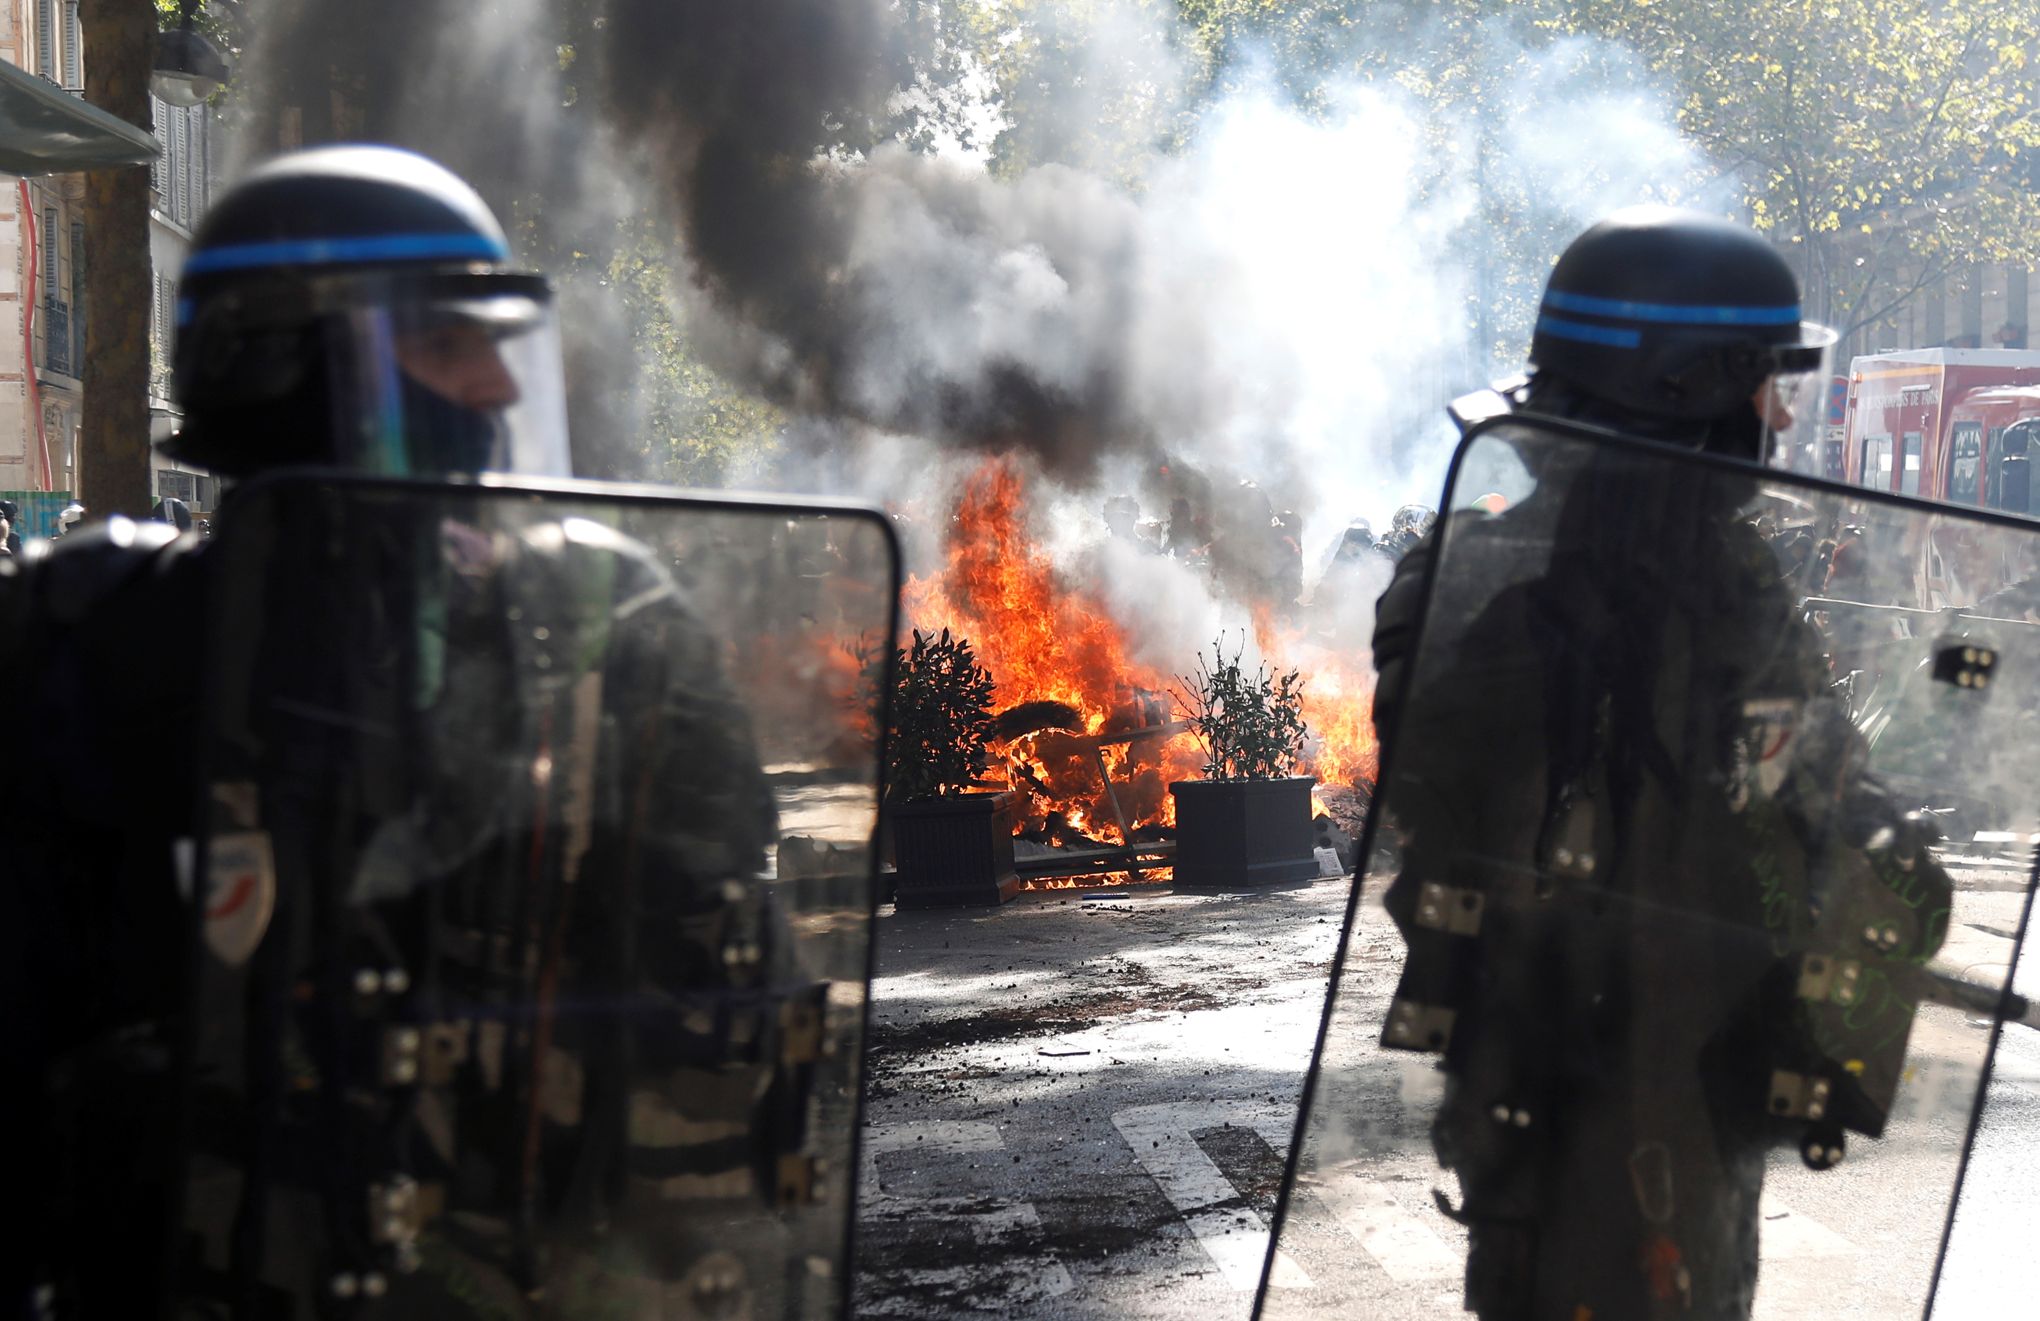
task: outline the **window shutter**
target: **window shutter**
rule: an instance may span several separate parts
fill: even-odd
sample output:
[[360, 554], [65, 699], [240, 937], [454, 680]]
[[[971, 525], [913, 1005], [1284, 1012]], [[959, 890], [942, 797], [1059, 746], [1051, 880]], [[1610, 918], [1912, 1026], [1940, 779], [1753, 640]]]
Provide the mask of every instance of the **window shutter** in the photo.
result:
[[182, 167], [186, 182], [185, 223], [189, 226], [195, 225], [201, 206], [200, 177], [200, 142], [205, 111], [202, 105], [185, 109], [186, 128]]
[[172, 330], [169, 283], [168, 277], [159, 273], [154, 276], [154, 296], [152, 304], [152, 337], [161, 356], [167, 362], [170, 350], [170, 339]]
[[169, 146], [167, 118], [170, 112], [168, 106], [151, 94], [150, 99], [152, 131], [158, 146], [158, 151], [150, 164], [151, 186], [157, 197], [158, 209], [167, 211], [167, 183], [166, 168]]
[[178, 111], [172, 119], [172, 150], [169, 167], [174, 195], [171, 206], [171, 217], [180, 225], [188, 224], [188, 181], [184, 163], [187, 116], [183, 111]]
[[155, 286], [153, 302], [154, 340], [157, 353], [157, 363], [153, 376], [158, 394], [167, 396], [174, 344], [174, 281], [161, 273], [154, 275]]
[[86, 355], [86, 293], [87, 269], [85, 251], [84, 223], [74, 220], [70, 229], [70, 271], [72, 351], [71, 360], [74, 374], [82, 376]]
[[58, 228], [58, 213], [55, 207], [46, 207], [43, 214], [42, 257], [44, 265], [43, 280], [45, 300], [52, 302], [57, 301], [58, 290], [59, 264], [56, 236]]
[[55, 82], [55, 10], [56, 0], [39, 0], [36, 12], [38, 66], [35, 72], [47, 79]]
[[64, 86], [82, 91], [83, 86], [82, 63], [82, 30], [79, 18], [79, 0], [66, 0], [64, 41], [65, 49], [64, 67], [65, 71]]
[[191, 156], [193, 163], [192, 201], [194, 221], [203, 217], [209, 203], [209, 181], [210, 113], [205, 106], [195, 108]]

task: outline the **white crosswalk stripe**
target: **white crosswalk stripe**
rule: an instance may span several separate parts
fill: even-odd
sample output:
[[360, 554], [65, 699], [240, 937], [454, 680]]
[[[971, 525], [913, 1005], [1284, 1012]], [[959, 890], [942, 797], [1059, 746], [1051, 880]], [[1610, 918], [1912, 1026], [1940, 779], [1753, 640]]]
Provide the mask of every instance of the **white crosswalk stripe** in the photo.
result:
[[[1231, 1102], [1185, 1102], [1137, 1107], [1115, 1113], [1112, 1120], [1140, 1162], [1187, 1223], [1198, 1242], [1234, 1289], [1256, 1289], [1268, 1251], [1269, 1236], [1266, 1224], [1250, 1209], [1215, 1211], [1219, 1204], [1238, 1201], [1241, 1195], [1196, 1142], [1193, 1133], [1230, 1124], [1253, 1129], [1277, 1152], [1287, 1150], [1294, 1114], [1289, 1107]], [[1276, 1288], [1309, 1287], [1309, 1276], [1285, 1254], [1277, 1256], [1270, 1282]]]

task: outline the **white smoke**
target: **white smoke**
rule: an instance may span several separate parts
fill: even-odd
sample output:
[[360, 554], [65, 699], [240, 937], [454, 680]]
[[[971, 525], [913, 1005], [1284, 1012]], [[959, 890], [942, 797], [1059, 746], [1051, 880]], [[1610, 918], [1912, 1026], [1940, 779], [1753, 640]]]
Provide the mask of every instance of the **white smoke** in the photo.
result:
[[[890, 149], [838, 168], [855, 226], [852, 265], [870, 302], [885, 309], [883, 333], [861, 342], [852, 375], [859, 407], [886, 417], [932, 381], [964, 379], [987, 362], [1023, 362], [1034, 378], [1079, 393], [1087, 371], [1109, 361], [1123, 376], [1117, 404], [1141, 425], [1098, 440], [1141, 439], [1069, 492], [1076, 515], [1043, 522], [1099, 530], [1099, 502], [1116, 488], [1142, 495], [1149, 517], [1165, 514], [1145, 493], [1155, 451], [1205, 472], [1221, 487], [1247, 476], [1306, 519], [1306, 563], [1314, 569], [1353, 517], [1382, 528], [1400, 504], [1436, 505], [1454, 438], [1442, 404], [1520, 363], [1537, 288], [1563, 243], [1604, 213], [1639, 200], [1721, 201], [1697, 193], [1698, 157], [1673, 126], [1670, 104], [1622, 49], [1583, 39], [1535, 49], [1497, 23], [1484, 32], [1477, 75], [1490, 88], [1480, 99], [1420, 98], [1391, 75], [1332, 84], [1303, 108], [1268, 66], [1201, 114], [1187, 143], [1138, 159], [1138, 189], [1053, 163], [995, 180], [982, 159], [958, 151], [935, 163]], [[955, 482], [953, 447], [892, 442], [900, 462], [870, 465], [856, 493], [887, 501], [948, 489]], [[1093, 60], [1120, 69], [1158, 48], [1151, 8], [1103, 5]], [[1494, 335], [1514, 340], [1492, 355], [1475, 334], [1483, 293]], [[1184, 594], [1128, 593], [1129, 603], [1185, 599]], [[1148, 634], [1178, 631], [1146, 610]], [[1164, 105], [1185, 103], [1182, 90], [1154, 97]], [[1134, 55], [1115, 61], [1114, 42], [1131, 43]]]
[[[1350, 75], [1317, 81], [1272, 52], [1249, 56], [1216, 99], [1172, 6], [1116, 0], [986, 7], [996, 33], [986, 59], [1020, 60], [1029, 39], [1063, 53], [1055, 77], [1001, 103], [993, 68], [972, 55], [885, 94], [935, 124], [914, 143], [846, 152], [799, 100], [808, 81], [850, 96], [872, 79], [828, 61], [891, 58], [897, 9], [874, 1], [782, 0], [711, 10], [609, 0], [566, 58], [576, 7], [539, 0], [376, 2], [359, 58], [416, 71], [403, 95], [377, 99], [369, 133], [422, 148], [536, 210], [505, 218], [541, 259], [629, 218], [664, 214], [686, 282], [672, 294], [694, 340], [737, 388], [755, 388], [787, 406], [791, 420], [758, 478], [771, 484], [862, 496], [915, 511], [917, 556], [939, 539], [945, 498], [986, 450], [1038, 453], [1037, 503], [1059, 546], [1100, 529], [1103, 496], [1126, 489], [1163, 517], [1157, 466], [1196, 470], [1222, 493], [1246, 477], [1305, 519], [1305, 565], [1317, 567], [1350, 518], [1383, 526], [1399, 504], [1436, 505], [1453, 438], [1441, 405], [1520, 361], [1535, 292], [1562, 243], [1608, 210], [1641, 199], [1696, 200], [1697, 158], [1674, 130], [1670, 101], [1620, 48], [1587, 39], [1545, 44], [1496, 19], [1470, 43], [1444, 28], [1402, 27], [1406, 7], [1377, 27], [1356, 7]], [[779, 194], [753, 189], [740, 199], [762, 219], [735, 275], [691, 242], [719, 198], [693, 165], [704, 142], [755, 126], [773, 169], [804, 174], [791, 217], [770, 212]], [[628, 364], [643, 350], [612, 289], [583, 279], [568, 300], [570, 360]], [[798, 77], [755, 77], [749, 66], [706, 88], [701, 50], [679, 43], [712, 27], [734, 59], [772, 61], [768, 17], [805, 16]], [[280, 5], [251, 67], [290, 68], [345, 34], [321, 5]], [[583, 449], [618, 456], [635, 450], [635, 393], [624, 387], [582, 424], [624, 433]], [[1119, 595], [1128, 609], [1200, 595], [1150, 587]], [[262, 108], [291, 98], [287, 86], [254, 99], [255, 141], [274, 140]], [[778, 222], [805, 241], [759, 252]], [[1176, 621], [1148, 618], [1141, 628], [1174, 644]]]

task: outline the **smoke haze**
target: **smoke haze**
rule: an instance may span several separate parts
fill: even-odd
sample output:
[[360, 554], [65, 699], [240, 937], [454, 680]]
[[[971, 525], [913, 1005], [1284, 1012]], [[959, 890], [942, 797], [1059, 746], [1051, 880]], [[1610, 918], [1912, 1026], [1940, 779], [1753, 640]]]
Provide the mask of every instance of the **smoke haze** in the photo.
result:
[[1127, 483], [1169, 460], [1257, 481], [1282, 505], [1307, 510], [1318, 543], [1356, 513], [1380, 519], [1404, 499], [1433, 502], [1447, 444], [1438, 409], [1447, 396], [1481, 384], [1516, 352], [1474, 309], [1533, 297], [1545, 264], [1569, 235], [1617, 204], [1678, 194], [1694, 162], [1620, 53], [1579, 42], [1531, 53], [1499, 25], [1481, 31], [1466, 77], [1486, 81], [1479, 95], [1421, 101], [1388, 77], [1321, 84], [1307, 113], [1271, 66], [1189, 118], [1194, 80], [1171, 6], [1118, 3], [1029, 7], [1080, 66], [1064, 72], [1071, 95], [1006, 127], [1026, 165], [999, 175], [968, 154], [920, 154], [867, 130], [936, 57], [928, 35], [880, 0], [759, 0], [740, 6], [617, 0], [601, 33], [601, 86], [623, 135], [641, 148], [683, 225], [695, 343], [725, 372], [800, 414], [982, 450], [1029, 453], [1051, 477], [1076, 488]]
[[[291, 94], [282, 78], [318, 62], [360, 69], [365, 135], [420, 147], [478, 181], [532, 261], [557, 267], [583, 237], [634, 222], [670, 233], [683, 279], [672, 295], [693, 348], [729, 381], [788, 410], [775, 484], [837, 490], [919, 509], [931, 528], [957, 472], [981, 453], [1021, 454], [1095, 524], [1097, 501], [1114, 489], [1137, 492], [1150, 518], [1167, 512], [1157, 471], [1196, 472], [1220, 492], [1251, 476], [1277, 507], [1300, 512], [1313, 566], [1349, 519], [1435, 499], [1452, 441], [1440, 405], [1519, 360], [1527, 305], [1563, 241], [1617, 204], [1691, 196], [1694, 162], [1649, 83], [1621, 51], [1585, 41], [1533, 48], [1499, 22], [1466, 34], [1409, 23], [1405, 5], [1356, 6], [1324, 76], [1248, 55], [1215, 94], [1171, 5], [1119, 0], [1028, 5], [1040, 78], [999, 81], [946, 34], [943, 5], [882, 0], [485, 0], [370, 0], [345, 8], [299, 2], [278, 5], [249, 66], [285, 72], [252, 100], [258, 122]], [[634, 326], [606, 281], [566, 282], [579, 431], [621, 442], [577, 445], [609, 468], [632, 461]], [[996, 27], [1018, 23], [997, 4], [977, 6]], [[1004, 34], [991, 43], [999, 58], [1023, 59]]]

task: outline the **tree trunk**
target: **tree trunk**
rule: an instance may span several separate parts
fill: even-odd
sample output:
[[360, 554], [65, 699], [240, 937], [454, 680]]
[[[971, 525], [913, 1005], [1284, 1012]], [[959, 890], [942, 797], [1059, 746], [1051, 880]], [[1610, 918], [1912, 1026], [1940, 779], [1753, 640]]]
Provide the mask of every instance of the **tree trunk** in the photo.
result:
[[[148, 166], [96, 170], [87, 175], [84, 215], [85, 281], [82, 304], [86, 318], [78, 497], [93, 518], [115, 513], [144, 516], [152, 505], [148, 403], [150, 310], [153, 300], [153, 271], [150, 248]], [[83, 0], [79, 9], [87, 101], [148, 131], [152, 128], [148, 81], [152, 66], [157, 18], [152, 0]]]

